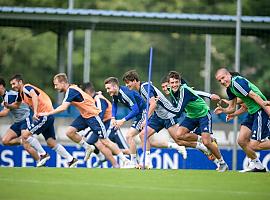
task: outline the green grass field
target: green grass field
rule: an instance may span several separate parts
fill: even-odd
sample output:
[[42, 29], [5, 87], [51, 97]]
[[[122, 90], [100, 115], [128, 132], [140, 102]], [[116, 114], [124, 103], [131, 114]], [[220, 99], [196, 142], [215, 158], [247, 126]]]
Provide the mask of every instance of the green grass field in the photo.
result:
[[0, 200], [48, 200], [53, 199], [58, 200], [62, 199], [67, 200], [71, 199], [74, 200], [88, 199], [99, 200], [116, 200], [127, 199], [142, 200], [161, 199], [168, 200], [181, 199], [192, 200], [205, 199], [209, 200], [213, 199], [218, 200], [228, 199], [247, 200], [249, 199], [256, 200], [270, 199], [270, 173], [245, 173], [233, 172], [219, 173], [215, 171], [197, 170], [151, 170], [115, 169], [95, 169], [79, 168], [75, 169], [63, 168], [0, 168]]

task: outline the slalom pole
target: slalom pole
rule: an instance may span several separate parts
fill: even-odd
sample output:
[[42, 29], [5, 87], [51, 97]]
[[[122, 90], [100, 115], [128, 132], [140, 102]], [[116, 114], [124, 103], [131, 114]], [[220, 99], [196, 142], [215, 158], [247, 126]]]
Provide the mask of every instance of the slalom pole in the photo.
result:
[[150, 47], [150, 56], [149, 60], [148, 75], [148, 83], [147, 94], [147, 98], [146, 115], [146, 119], [145, 130], [144, 139], [143, 156], [143, 169], [145, 169], [145, 165], [146, 149], [146, 145], [148, 130], [148, 121], [149, 105], [149, 100], [150, 86], [151, 82], [152, 68], [152, 63], [153, 49], [154, 48]]

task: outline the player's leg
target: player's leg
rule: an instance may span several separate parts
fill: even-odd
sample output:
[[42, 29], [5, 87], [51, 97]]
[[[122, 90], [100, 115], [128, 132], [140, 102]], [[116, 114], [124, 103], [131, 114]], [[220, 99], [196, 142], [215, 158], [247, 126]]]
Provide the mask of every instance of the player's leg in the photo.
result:
[[[46, 142], [48, 146], [58, 153], [61, 157], [65, 158], [68, 162], [68, 167], [76, 167], [78, 160], [71, 155], [61, 144], [57, 143], [55, 135], [54, 122], [54, 116], [49, 116], [45, 117], [40, 117], [39, 121], [35, 122], [40, 124], [37, 124], [34, 134], [38, 134], [42, 133], [43, 137], [44, 137]], [[47, 153], [45, 157], [41, 156], [41, 161], [50, 159], [50, 157]]]
[[9, 146], [16, 145], [20, 145], [21, 143], [20, 139], [14, 130], [11, 129], [13, 128], [9, 128], [4, 135], [2, 139], [2, 141], [3, 145], [7, 145]]
[[121, 130], [122, 129], [109, 129], [111, 130], [107, 130], [109, 131], [109, 135], [108, 137], [112, 142], [116, 143], [122, 152], [127, 155], [130, 155], [129, 145], [128, 144]]
[[88, 124], [86, 123], [84, 118], [81, 115], [77, 117], [67, 129], [66, 132], [67, 137], [76, 143], [77, 143], [83, 147], [86, 150], [86, 154], [91, 154], [94, 150], [95, 149], [93, 145], [90, 145], [86, 142], [82, 136], [77, 133], [79, 131], [84, 129], [88, 127]]
[[95, 145], [103, 154], [106, 158], [107, 159], [109, 160], [114, 168], [119, 168], [119, 166], [116, 160], [113, 156], [112, 151], [108, 148], [99, 140], [95, 143]]
[[90, 127], [94, 134], [98, 135], [98, 136], [100, 140], [103, 144], [104, 145], [112, 151], [112, 153], [118, 156], [122, 162], [124, 168], [130, 168], [130, 160], [127, 159], [117, 145], [110, 140], [109, 140], [107, 136], [107, 132], [104, 124], [100, 118], [99, 116], [95, 116], [88, 119], [86, 121], [89, 127]]

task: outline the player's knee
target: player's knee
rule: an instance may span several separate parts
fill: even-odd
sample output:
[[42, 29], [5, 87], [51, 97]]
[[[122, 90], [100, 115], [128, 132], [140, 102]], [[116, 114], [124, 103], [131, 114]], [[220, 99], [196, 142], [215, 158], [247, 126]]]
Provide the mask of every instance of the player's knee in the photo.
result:
[[22, 139], [22, 140], [26, 141], [31, 135], [32, 134], [28, 131], [23, 131], [21, 135]]
[[67, 130], [66, 135], [67, 137], [72, 138], [73, 138], [76, 133], [76, 132], [77, 131], [73, 130], [69, 129], [71, 130]]
[[237, 141], [237, 142], [239, 145], [239, 146], [243, 147], [247, 146], [247, 141], [246, 140], [242, 138], [238, 138]]
[[211, 139], [203, 139], [202, 141], [205, 146], [207, 147], [211, 145]]
[[9, 139], [4, 137], [3, 139], [2, 137], [2, 141], [3, 145], [9, 145], [9, 141], [11, 141]]

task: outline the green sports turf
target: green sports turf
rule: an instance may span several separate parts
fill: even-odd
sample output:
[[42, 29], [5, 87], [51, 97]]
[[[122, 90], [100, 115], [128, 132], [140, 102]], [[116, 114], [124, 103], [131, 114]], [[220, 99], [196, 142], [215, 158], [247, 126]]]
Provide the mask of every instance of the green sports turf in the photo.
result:
[[231, 200], [235, 199], [240, 200], [265, 200], [270, 200], [270, 173], [245, 173], [233, 172], [219, 173], [215, 171], [199, 170], [148, 170], [124, 169], [93, 169], [79, 168], [75, 169], [61, 168], [0, 168], [0, 200], [7, 200], [11, 199], [18, 200], [48, 200], [52, 199], [59, 200], [79, 200], [83, 199], [96, 200], [119, 200], [124, 199], [129, 200], [156, 200], [160, 199], [169, 200], [179, 199], [192, 200], [212, 199], [219, 200]]

